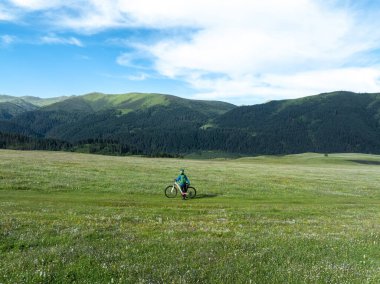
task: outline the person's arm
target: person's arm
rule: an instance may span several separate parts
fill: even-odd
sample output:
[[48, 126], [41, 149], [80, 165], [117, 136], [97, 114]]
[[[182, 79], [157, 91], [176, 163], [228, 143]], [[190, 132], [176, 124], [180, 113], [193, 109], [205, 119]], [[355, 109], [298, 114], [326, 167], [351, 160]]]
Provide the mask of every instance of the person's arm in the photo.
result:
[[177, 183], [180, 179], [180, 176], [178, 176], [175, 180]]
[[185, 176], [186, 178], [186, 182], [189, 186], [190, 185], [190, 181], [187, 176]]

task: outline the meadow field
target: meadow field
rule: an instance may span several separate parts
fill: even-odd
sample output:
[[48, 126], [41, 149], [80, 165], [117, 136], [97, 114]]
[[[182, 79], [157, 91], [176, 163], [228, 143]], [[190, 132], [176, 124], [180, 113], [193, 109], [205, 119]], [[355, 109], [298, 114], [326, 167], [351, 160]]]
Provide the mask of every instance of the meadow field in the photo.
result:
[[[0, 283], [380, 283], [380, 156], [355, 154], [308, 154], [273, 157], [204, 160], [147, 158], [141, 157], [115, 157], [74, 153], [0, 150]], [[198, 198], [184, 201], [179, 198], [167, 199], [162, 191], [178, 174], [179, 168], [185, 168], [193, 186], [197, 188]]]

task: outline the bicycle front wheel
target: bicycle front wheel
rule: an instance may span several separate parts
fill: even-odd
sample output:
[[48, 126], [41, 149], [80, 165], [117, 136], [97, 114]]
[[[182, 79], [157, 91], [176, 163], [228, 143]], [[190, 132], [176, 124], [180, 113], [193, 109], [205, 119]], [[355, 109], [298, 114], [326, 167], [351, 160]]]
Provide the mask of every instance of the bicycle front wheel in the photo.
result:
[[195, 198], [196, 194], [196, 189], [193, 187], [188, 187], [187, 192], [187, 197], [190, 198]]
[[177, 193], [177, 188], [173, 185], [168, 186], [166, 187], [164, 193], [165, 191], [165, 196], [169, 198], [173, 198], [176, 197]]

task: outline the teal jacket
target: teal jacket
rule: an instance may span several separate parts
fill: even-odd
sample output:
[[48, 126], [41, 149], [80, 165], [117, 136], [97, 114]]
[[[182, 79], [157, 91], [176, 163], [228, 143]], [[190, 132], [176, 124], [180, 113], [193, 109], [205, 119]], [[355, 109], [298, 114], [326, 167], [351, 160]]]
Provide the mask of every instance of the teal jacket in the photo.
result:
[[181, 174], [177, 177], [176, 182], [178, 182], [181, 186], [186, 184], [190, 185], [190, 182], [188, 178], [185, 174]]

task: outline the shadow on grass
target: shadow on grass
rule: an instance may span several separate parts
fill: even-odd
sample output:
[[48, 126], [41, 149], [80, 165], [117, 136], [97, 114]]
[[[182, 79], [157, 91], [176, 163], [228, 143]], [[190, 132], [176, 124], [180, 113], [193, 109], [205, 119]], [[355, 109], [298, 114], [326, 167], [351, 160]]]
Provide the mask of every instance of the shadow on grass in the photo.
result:
[[350, 162], [359, 163], [357, 164], [373, 165], [380, 165], [380, 161], [366, 160], [349, 160]]
[[216, 197], [219, 195], [217, 194], [197, 194], [195, 197], [195, 199], [207, 198], [211, 198]]

